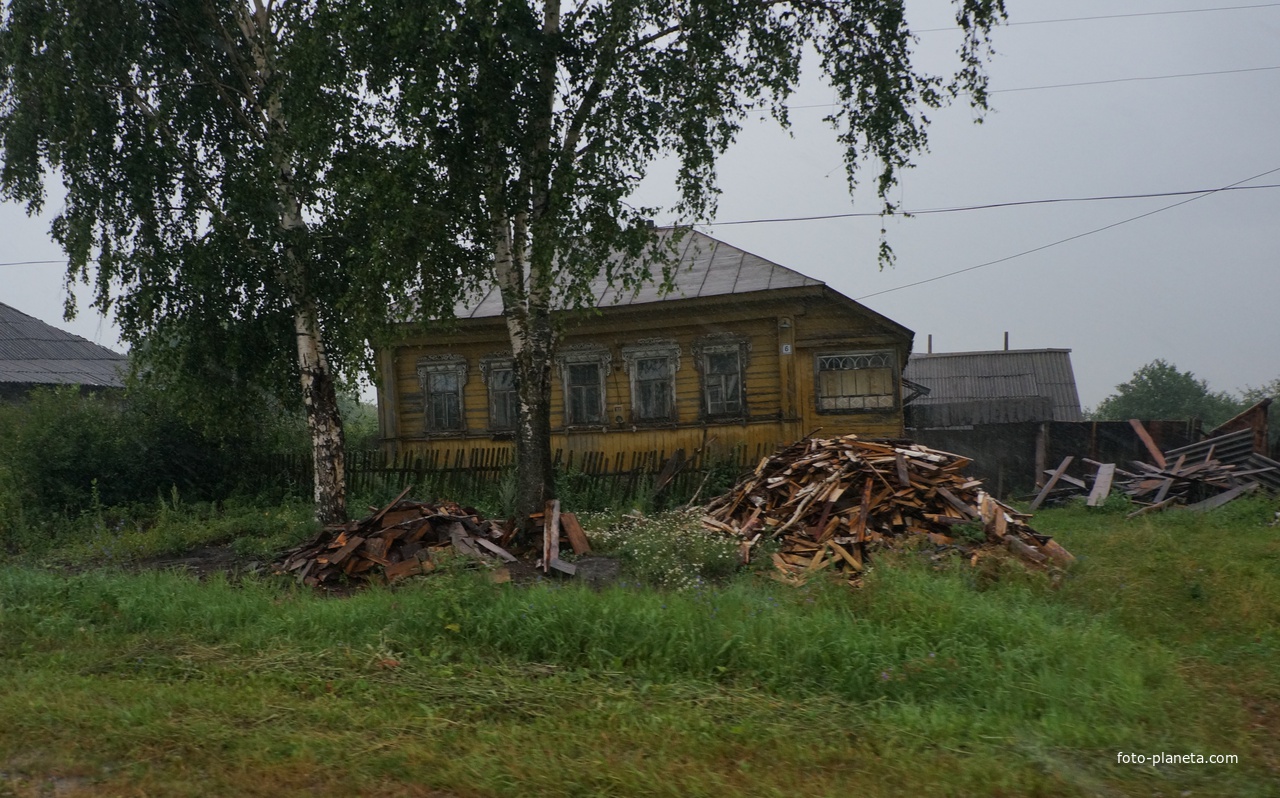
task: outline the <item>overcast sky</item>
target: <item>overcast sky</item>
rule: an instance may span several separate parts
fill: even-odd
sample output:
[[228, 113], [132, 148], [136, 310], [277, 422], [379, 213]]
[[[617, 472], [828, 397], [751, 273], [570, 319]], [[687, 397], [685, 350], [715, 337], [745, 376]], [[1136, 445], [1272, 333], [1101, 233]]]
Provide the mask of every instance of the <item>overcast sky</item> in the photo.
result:
[[[916, 331], [916, 351], [924, 352], [931, 333], [935, 352], [1001, 348], [1006, 330], [1013, 348], [1070, 348], [1082, 402], [1092, 407], [1141, 365], [1161, 357], [1208, 380], [1213, 389], [1234, 390], [1280, 378], [1280, 187], [1194, 195], [1039, 205], [922, 215], [887, 224], [897, 264], [881, 272], [877, 264], [878, 218], [709, 226], [708, 233], [816, 278]], [[920, 210], [1035, 200], [1190, 191], [1231, 186], [1280, 185], [1280, 3], [1191, 0], [1008, 0], [1011, 24], [995, 32], [996, 57], [990, 65], [993, 110], [979, 126], [963, 103], [932, 114], [931, 150], [906, 174], [894, 198], [903, 209]], [[769, 121], [749, 126], [720, 166], [720, 221], [876, 211], [879, 205], [869, 190], [849, 199], [839, 151], [818, 107], [833, 97], [812, 80], [792, 102], [794, 127], [788, 134]], [[83, 309], [76, 322], [62, 322], [63, 270], [58, 264], [0, 265], [0, 301], [108, 346], [120, 348], [114, 325]], [[61, 259], [60, 249], [48, 239], [48, 219], [28, 219], [20, 206], [0, 203], [0, 262]], [[950, 68], [959, 33], [930, 30], [950, 26], [951, 4], [942, 0], [909, 1], [910, 23], [919, 33], [918, 64], [934, 71]], [[658, 168], [638, 199], [648, 204], [670, 199], [669, 171]], [[898, 287], [970, 268], [963, 273], [907, 288]], [[1143, 214], [1152, 215], [1092, 233]]]

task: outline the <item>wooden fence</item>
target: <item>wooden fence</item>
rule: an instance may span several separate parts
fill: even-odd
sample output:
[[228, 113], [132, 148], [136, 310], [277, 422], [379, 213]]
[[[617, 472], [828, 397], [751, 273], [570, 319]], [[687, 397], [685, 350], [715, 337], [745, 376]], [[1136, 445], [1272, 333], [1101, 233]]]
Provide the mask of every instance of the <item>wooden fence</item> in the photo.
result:
[[[579, 452], [556, 450], [553, 456], [561, 499], [579, 509], [601, 509], [661, 495], [668, 504], [686, 501], [702, 488], [723, 490], [727, 484], [770, 452], [739, 449], [709, 457], [677, 451], [618, 452], [612, 456], [600, 451]], [[502, 497], [503, 491], [514, 491], [514, 452], [509, 446], [388, 454], [381, 451], [348, 451], [346, 457], [348, 495], [372, 497], [409, 486], [414, 497], [425, 499], [447, 498], [464, 504], [483, 502], [505, 504], [510, 497]], [[272, 469], [299, 493], [309, 494], [314, 472], [310, 457], [294, 454], [278, 455]]]

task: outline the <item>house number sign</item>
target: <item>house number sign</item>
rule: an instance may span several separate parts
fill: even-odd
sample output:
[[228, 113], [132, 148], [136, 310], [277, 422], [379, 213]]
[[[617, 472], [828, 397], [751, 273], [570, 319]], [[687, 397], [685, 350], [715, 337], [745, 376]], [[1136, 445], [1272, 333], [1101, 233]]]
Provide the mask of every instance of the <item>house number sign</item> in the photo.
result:
[[792, 354], [792, 344], [788, 343], [784, 343], [786, 344], [782, 344], [782, 354], [787, 355]]

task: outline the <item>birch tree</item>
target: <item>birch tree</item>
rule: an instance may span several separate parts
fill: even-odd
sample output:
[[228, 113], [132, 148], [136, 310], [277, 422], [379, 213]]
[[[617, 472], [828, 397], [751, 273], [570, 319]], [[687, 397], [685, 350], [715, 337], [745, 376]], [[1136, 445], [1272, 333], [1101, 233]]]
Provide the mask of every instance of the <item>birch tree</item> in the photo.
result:
[[865, 159], [873, 163], [875, 184], [885, 203], [898, 174], [926, 144], [924, 111], [962, 94], [977, 107], [987, 104], [983, 63], [989, 51], [989, 29], [1004, 17], [1003, 0], [955, 0], [955, 23], [963, 35], [953, 75], [925, 75], [911, 63], [913, 38], [904, 20], [904, 0], [527, 0], [518, 3], [499, 0], [353, 0], [348, 25], [356, 58], [369, 78], [368, 91], [384, 105], [396, 138], [413, 142], [447, 178], [452, 205], [464, 211], [468, 240], [486, 248], [489, 279], [500, 288], [514, 360], [521, 418], [516, 435], [519, 511], [529, 514], [554, 494], [549, 413], [555, 334], [552, 309], [590, 303], [588, 285], [600, 273], [629, 286], [648, 273], [649, 263], [666, 257], [643, 222], [658, 209], [632, 207], [627, 200], [656, 158], [669, 154], [678, 161], [676, 215], [692, 221], [708, 218], [716, 206], [715, 164], [750, 114], [766, 113], [787, 124], [786, 101], [800, 80], [802, 63], [811, 57], [838, 97], [828, 119], [843, 148], [849, 184], [854, 187]]
[[[419, 280], [418, 256], [427, 256], [431, 220], [415, 215], [424, 204], [414, 195], [400, 195], [394, 211], [372, 216], [392, 198], [361, 194], [371, 169], [392, 166], [397, 152], [383, 141], [374, 160], [360, 142], [366, 118], [339, 39], [324, 27], [323, 6], [267, 0], [9, 0], [0, 13], [0, 193], [40, 210], [47, 180], [61, 178], [67, 198], [51, 229], [69, 258], [68, 279], [92, 282], [98, 309], [115, 314], [127, 341], [142, 342], [158, 364], [174, 351], [199, 352], [204, 358], [235, 357], [234, 365], [262, 372], [292, 372], [312, 438], [317, 518], [328, 523], [345, 518], [344, 440], [335, 388], [343, 374], [352, 374], [365, 355], [366, 339], [398, 296], [427, 293], [439, 282]], [[417, 237], [380, 247], [378, 232], [394, 222], [414, 227]], [[397, 245], [412, 247], [414, 255], [392, 251]], [[415, 190], [430, 191], [420, 174]]]

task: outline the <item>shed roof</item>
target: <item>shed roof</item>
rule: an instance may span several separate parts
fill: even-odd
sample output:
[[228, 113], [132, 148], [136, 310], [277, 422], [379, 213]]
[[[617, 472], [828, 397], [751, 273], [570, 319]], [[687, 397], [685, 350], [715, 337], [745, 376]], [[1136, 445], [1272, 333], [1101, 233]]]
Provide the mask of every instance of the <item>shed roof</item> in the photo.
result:
[[122, 370], [127, 360], [124, 356], [81, 337], [57, 328], [0, 302], [0, 383], [41, 385], [76, 384], [100, 387], [122, 387]]
[[[597, 307], [624, 306], [686, 298], [737, 295], [778, 289], [826, 285], [822, 281], [814, 279], [697, 231], [688, 231], [679, 243], [679, 257], [673, 279], [673, 291], [663, 294], [660, 290], [661, 264], [655, 263], [650, 266], [652, 279], [645, 281], [639, 288], [630, 291], [609, 286], [607, 278], [602, 274], [593, 281], [591, 289]], [[497, 286], [491, 286], [483, 294], [471, 301], [461, 303], [454, 308], [457, 318], [480, 318], [500, 316], [504, 309]], [[670, 236], [671, 230], [659, 230], [658, 236]]]
[[915, 400], [911, 406], [916, 428], [943, 427], [1024, 421], [1081, 421], [1082, 414], [1068, 349], [1028, 349], [926, 354], [913, 354], [904, 372], [905, 378], [929, 388], [930, 393]]

